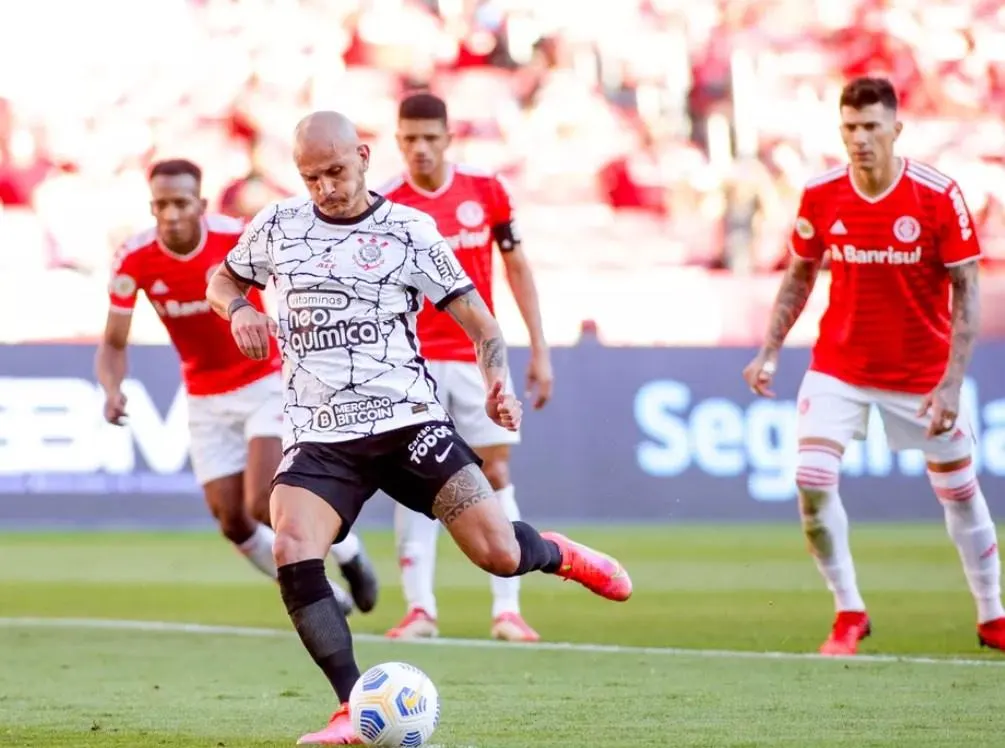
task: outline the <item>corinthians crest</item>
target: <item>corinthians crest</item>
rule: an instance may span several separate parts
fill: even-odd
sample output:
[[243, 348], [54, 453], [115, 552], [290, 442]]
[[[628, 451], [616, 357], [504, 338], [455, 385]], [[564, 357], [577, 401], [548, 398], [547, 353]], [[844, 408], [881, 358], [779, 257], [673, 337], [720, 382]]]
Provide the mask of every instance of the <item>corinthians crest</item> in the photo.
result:
[[388, 246], [388, 242], [379, 240], [374, 235], [368, 238], [358, 237], [357, 241], [359, 245], [353, 257], [355, 263], [361, 268], [368, 271], [376, 268], [383, 264], [384, 260], [383, 253], [383, 249]]

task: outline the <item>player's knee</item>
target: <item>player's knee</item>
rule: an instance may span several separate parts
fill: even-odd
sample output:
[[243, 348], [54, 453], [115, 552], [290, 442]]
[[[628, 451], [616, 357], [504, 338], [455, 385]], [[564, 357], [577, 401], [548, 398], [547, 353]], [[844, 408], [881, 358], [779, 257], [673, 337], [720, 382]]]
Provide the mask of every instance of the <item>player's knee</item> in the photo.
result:
[[515, 573], [519, 566], [521, 554], [520, 547], [510, 524], [508, 533], [501, 530], [488, 531], [476, 542], [469, 546], [469, 557], [475, 564], [488, 573], [503, 577], [511, 576]]
[[804, 523], [816, 516], [829, 497], [838, 490], [841, 462], [841, 452], [834, 446], [818, 444], [800, 444], [796, 475], [796, 484], [799, 496], [799, 507]]
[[238, 495], [226, 497], [217, 496], [209, 501], [209, 507], [219, 527], [221, 534], [233, 543], [240, 544], [246, 541], [254, 532], [256, 523], [248, 513]]
[[276, 536], [273, 547], [273, 553], [277, 568], [313, 558], [318, 554], [313, 552], [313, 545], [310, 541], [309, 533], [299, 532], [296, 527], [287, 526], [276, 530]]
[[937, 497], [942, 504], [948, 508], [971, 506], [976, 498], [980, 497], [980, 491], [974, 466], [970, 457], [966, 457], [952, 462], [928, 462], [928, 473], [930, 482]]
[[510, 481], [509, 462], [505, 459], [489, 459], [484, 461], [482, 467], [482, 471], [493, 489], [497, 491], [509, 485]]

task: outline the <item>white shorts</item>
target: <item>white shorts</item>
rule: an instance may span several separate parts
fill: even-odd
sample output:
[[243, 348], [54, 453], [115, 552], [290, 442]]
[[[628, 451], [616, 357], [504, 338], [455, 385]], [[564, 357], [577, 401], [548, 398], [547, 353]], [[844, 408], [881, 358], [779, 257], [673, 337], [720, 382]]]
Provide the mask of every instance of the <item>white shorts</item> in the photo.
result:
[[188, 409], [190, 436], [190, 453], [193, 472], [200, 485], [227, 476], [243, 472], [247, 464], [247, 441], [257, 437], [272, 437], [281, 438], [283, 422], [283, 383], [278, 373], [253, 382], [230, 392], [214, 395], [188, 397]]
[[917, 412], [923, 399], [922, 395], [892, 392], [855, 386], [820, 372], [808, 371], [805, 375], [798, 394], [798, 438], [823, 438], [845, 445], [852, 439], [866, 439], [870, 407], [875, 404], [881, 417], [891, 451], [918, 449], [923, 451], [927, 459], [936, 462], [949, 462], [971, 456], [975, 439], [968, 413], [964, 410], [958, 416], [956, 426], [952, 431], [929, 439], [926, 433], [930, 423], [930, 415], [918, 417]]
[[[475, 448], [502, 445], [514, 445], [520, 442], [519, 433], [507, 430], [492, 421], [485, 411], [486, 390], [482, 376], [477, 364], [469, 362], [441, 361], [427, 361], [428, 371], [436, 382], [438, 398], [454, 422], [458, 433], [468, 445]], [[506, 386], [508, 392], [513, 392], [512, 380], [508, 378]]]

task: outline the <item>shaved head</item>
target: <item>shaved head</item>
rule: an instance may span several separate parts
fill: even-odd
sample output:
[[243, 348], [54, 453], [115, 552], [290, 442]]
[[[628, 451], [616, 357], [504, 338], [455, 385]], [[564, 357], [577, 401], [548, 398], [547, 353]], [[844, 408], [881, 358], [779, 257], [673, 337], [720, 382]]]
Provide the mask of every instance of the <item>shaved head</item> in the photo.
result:
[[348, 118], [338, 112], [330, 111], [318, 111], [304, 117], [298, 124], [295, 131], [295, 148], [299, 151], [303, 149], [324, 148], [336, 146], [353, 148], [359, 145], [358, 134], [354, 125]]
[[344, 220], [363, 213], [370, 204], [369, 194], [366, 188], [365, 175], [369, 162], [369, 148], [360, 142], [355, 126], [347, 117], [335, 111], [317, 111], [299, 121], [295, 131], [294, 160], [317, 208], [323, 215], [336, 220]]

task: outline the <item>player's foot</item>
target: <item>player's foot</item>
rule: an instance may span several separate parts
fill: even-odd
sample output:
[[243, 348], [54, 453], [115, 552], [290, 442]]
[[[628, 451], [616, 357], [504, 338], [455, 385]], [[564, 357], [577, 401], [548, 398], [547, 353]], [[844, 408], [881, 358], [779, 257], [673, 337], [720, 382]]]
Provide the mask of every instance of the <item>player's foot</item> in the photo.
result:
[[408, 640], [426, 638], [433, 638], [439, 635], [436, 619], [432, 617], [422, 608], [414, 608], [409, 611], [398, 625], [386, 632], [386, 638]]
[[364, 744], [355, 732], [350, 715], [348, 703], [341, 705], [333, 715], [325, 728], [317, 732], [305, 734], [297, 741], [297, 745], [360, 745]]
[[368, 613], [374, 608], [377, 601], [379, 586], [375, 570], [370, 560], [361, 548], [359, 553], [350, 561], [339, 566], [343, 577], [349, 586], [353, 601], [358, 609], [363, 613]]
[[978, 625], [978, 639], [980, 646], [1005, 651], [1005, 618], [998, 618]]
[[529, 626], [519, 613], [507, 612], [495, 617], [491, 629], [491, 635], [493, 639], [514, 642], [536, 642], [540, 641], [540, 636], [533, 628]]
[[871, 634], [871, 624], [868, 615], [865, 611], [839, 611], [836, 616], [829, 636], [819, 649], [820, 654], [834, 656], [848, 656], [856, 654], [859, 642]]
[[619, 562], [607, 555], [575, 542], [558, 533], [552, 532], [541, 533], [541, 537], [556, 543], [559, 547], [562, 557], [561, 565], [556, 574], [565, 579], [577, 582], [596, 594], [612, 601], [625, 601], [632, 595], [632, 582], [626, 571]]

